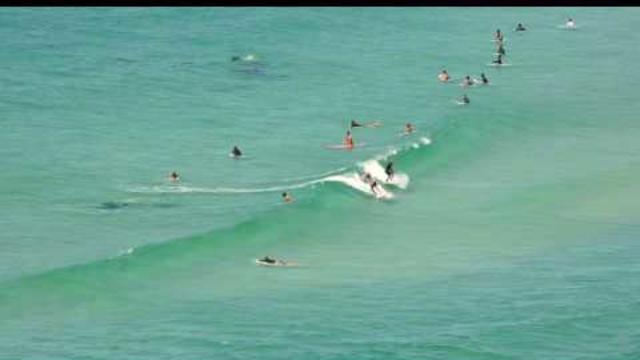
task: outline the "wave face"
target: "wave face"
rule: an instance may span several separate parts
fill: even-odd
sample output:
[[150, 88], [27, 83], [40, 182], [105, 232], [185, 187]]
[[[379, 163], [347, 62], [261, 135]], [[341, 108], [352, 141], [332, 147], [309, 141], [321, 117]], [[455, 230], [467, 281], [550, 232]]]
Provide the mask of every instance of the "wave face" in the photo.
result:
[[[0, 10], [4, 50], [1, 59], [3, 81], [0, 192], [0, 357], [11, 359], [142, 359], [259, 358], [478, 359], [491, 358], [636, 359], [640, 320], [637, 313], [640, 223], [637, 114], [640, 106], [634, 96], [638, 42], [636, 9], [571, 9], [569, 16], [554, 9], [527, 9], [527, 20], [517, 8], [365, 9], [55, 9], [12, 9]], [[508, 68], [485, 67], [495, 51], [492, 35], [498, 25], [505, 34]], [[366, 144], [351, 151], [326, 148], [341, 143], [351, 119], [382, 126], [352, 129], [356, 144]], [[377, 200], [359, 175], [369, 171], [388, 195]], [[466, 74], [476, 78], [484, 71], [491, 85], [466, 88], [456, 86]], [[298, 267], [257, 267], [255, 259], [268, 255]], [[441, 85], [435, 77], [445, 67], [456, 81]], [[557, 28], [571, 15], [579, 26], [573, 32]], [[232, 146], [241, 147], [244, 157], [236, 160], [227, 157]], [[389, 184], [383, 167], [391, 160], [396, 171]], [[526, 19], [527, 33], [511, 33], [511, 27]], [[403, 137], [402, 130], [407, 121], [416, 126], [416, 133]], [[465, 92], [472, 101], [467, 107], [453, 103]], [[176, 170], [182, 178], [173, 185], [165, 177]], [[290, 191], [295, 201], [285, 205], [280, 193]]]

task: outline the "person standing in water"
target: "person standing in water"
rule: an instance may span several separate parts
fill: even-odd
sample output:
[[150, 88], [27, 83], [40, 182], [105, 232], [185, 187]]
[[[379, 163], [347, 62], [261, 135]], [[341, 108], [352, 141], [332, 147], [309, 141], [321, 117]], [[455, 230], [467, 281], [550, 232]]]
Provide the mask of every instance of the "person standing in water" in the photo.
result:
[[234, 158], [238, 158], [242, 156], [242, 152], [240, 150], [237, 146], [234, 146], [231, 152], [231, 154]]
[[354, 146], [354, 142], [353, 137], [351, 133], [351, 131], [347, 131], [346, 135], [344, 139], [344, 143], [347, 148], [352, 149]]
[[387, 175], [387, 182], [391, 180], [394, 174], [393, 165], [393, 164], [390, 160], [389, 162], [385, 168], [385, 172]]

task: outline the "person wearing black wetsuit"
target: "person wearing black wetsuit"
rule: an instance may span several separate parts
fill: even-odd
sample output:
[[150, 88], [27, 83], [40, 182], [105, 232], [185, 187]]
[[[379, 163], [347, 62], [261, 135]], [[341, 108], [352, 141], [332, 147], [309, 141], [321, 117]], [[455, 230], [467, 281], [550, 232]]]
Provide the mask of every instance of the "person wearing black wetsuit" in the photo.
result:
[[386, 165], [385, 170], [386, 175], [387, 173], [387, 181], [388, 181], [393, 177], [394, 173], [393, 167], [393, 163], [391, 161]]
[[363, 125], [359, 123], [355, 120], [352, 120], [350, 126], [351, 128], [358, 127], [362, 127]]
[[515, 30], [516, 31], [524, 31], [527, 29], [520, 23], [519, 22]]
[[238, 157], [242, 156], [242, 152], [240, 150], [237, 146], [234, 146], [231, 152], [233, 156], [237, 158]]
[[486, 85], [487, 83], [488, 85], [489, 81], [486, 77], [484, 73], [481, 73], [481, 79], [482, 83]]
[[502, 55], [500, 54], [498, 54], [498, 56], [496, 60], [493, 60], [493, 64], [495, 64], [502, 65], [503, 63], [502, 59]]

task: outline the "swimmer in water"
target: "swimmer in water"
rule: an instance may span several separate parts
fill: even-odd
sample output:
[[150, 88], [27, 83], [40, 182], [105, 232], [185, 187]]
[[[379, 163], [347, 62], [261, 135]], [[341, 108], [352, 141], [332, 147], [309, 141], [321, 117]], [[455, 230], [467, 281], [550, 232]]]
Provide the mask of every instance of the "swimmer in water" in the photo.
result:
[[568, 18], [568, 19], [565, 26], [568, 28], [575, 28], [576, 25], [575, 24], [574, 20], [572, 18]]
[[346, 135], [344, 139], [344, 144], [349, 148], [353, 148], [354, 146], [354, 142], [353, 137], [351, 133], [351, 131], [347, 131]]
[[493, 60], [492, 62], [493, 64], [502, 65], [503, 63], [502, 59], [502, 55], [500, 54], [499, 53], [497, 59]]
[[466, 87], [468, 86], [472, 86], [473, 85], [473, 81], [468, 74], [464, 79], [462, 85]]
[[351, 129], [352, 128], [358, 127], [362, 127], [364, 126], [356, 121], [356, 120], [352, 120], [350, 124]]
[[414, 132], [415, 130], [415, 129], [414, 125], [410, 123], [406, 123], [404, 129], [404, 134], [407, 135], [408, 135]]
[[518, 23], [516, 28], [515, 31], [526, 31], [526, 29], [523, 25], [522, 23]]
[[462, 98], [462, 102], [465, 104], [470, 104], [470, 100], [465, 93]]
[[438, 76], [439, 81], [444, 82], [448, 82], [450, 79], [450, 77], [447, 71], [446, 70], [442, 70], [442, 71]]
[[282, 195], [283, 201], [286, 203], [290, 203], [294, 201], [293, 197], [287, 192], [283, 192]]
[[180, 178], [176, 171], [174, 171], [169, 175], [169, 179], [173, 182], [177, 182], [181, 179]]
[[234, 146], [231, 152], [232, 156], [235, 158], [240, 158], [238, 157], [242, 156], [242, 152], [240, 150], [237, 146]]
[[504, 38], [502, 33], [499, 28], [498, 30], [497, 28], [495, 35], [495, 39], [500, 42], [502, 42]]
[[487, 85], [489, 84], [489, 81], [486, 77], [484, 73], [481, 73], [481, 78], [482, 84]]
[[394, 164], [390, 161], [386, 166], [385, 168], [385, 172], [387, 175], [387, 182], [390, 181], [394, 174], [393, 165]]

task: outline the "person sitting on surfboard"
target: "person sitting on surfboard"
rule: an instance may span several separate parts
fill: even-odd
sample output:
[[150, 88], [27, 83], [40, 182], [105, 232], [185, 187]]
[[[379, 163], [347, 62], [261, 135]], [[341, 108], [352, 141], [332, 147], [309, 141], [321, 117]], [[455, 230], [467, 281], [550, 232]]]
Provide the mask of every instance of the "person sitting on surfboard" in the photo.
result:
[[441, 73], [438, 76], [439, 81], [444, 82], [446, 82], [450, 80], [450, 77], [447, 71], [443, 69]]
[[527, 29], [520, 23], [518, 23], [516, 28], [515, 31], [524, 31]]
[[169, 176], [170, 180], [173, 182], [178, 182], [180, 178], [176, 171], [173, 171]]
[[481, 78], [482, 84], [486, 85], [490, 82], [489, 81], [486, 77], [484, 73], [481, 73]]
[[349, 148], [353, 148], [354, 146], [354, 142], [353, 137], [351, 133], [351, 131], [347, 131], [344, 141], [344, 144]]
[[242, 156], [242, 152], [240, 150], [237, 146], [234, 146], [231, 152], [232, 156], [235, 158], [240, 158], [238, 157]]
[[293, 198], [288, 192], [283, 192], [282, 195], [283, 200], [285, 203], [289, 203], [293, 202], [294, 199]]
[[499, 53], [497, 59], [493, 60], [492, 62], [493, 64], [502, 65], [503, 63], [502, 59], [502, 55], [500, 54]]
[[385, 168], [385, 172], [387, 175], [387, 181], [390, 181], [394, 174], [393, 165], [394, 164], [390, 161], [386, 166]]

